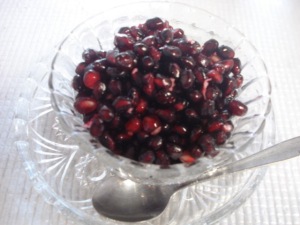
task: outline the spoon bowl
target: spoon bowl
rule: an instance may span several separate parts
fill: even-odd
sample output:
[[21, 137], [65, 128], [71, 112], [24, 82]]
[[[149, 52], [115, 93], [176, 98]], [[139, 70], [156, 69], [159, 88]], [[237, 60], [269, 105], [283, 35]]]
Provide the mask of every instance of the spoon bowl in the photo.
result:
[[190, 181], [179, 184], [166, 185], [162, 186], [158, 185], [153, 185], [138, 183], [128, 179], [123, 179], [114, 175], [106, 177], [97, 188], [92, 199], [93, 205], [97, 212], [112, 219], [131, 222], [141, 221], [153, 218], [159, 215], [163, 212], [167, 205], [171, 196], [177, 191], [194, 183], [199, 182], [216, 177], [221, 175], [228, 174], [254, 168], [289, 159], [300, 155], [300, 136], [292, 139], [285, 141], [252, 155], [224, 166], [213, 168], [195, 179]]

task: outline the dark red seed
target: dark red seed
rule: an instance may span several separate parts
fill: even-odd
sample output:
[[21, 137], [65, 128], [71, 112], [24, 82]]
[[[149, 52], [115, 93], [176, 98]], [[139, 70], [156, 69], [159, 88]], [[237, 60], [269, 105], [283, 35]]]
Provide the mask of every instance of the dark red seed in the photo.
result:
[[162, 30], [160, 34], [160, 37], [164, 44], [170, 44], [173, 40], [173, 34], [171, 30], [172, 29], [166, 28]]
[[130, 28], [128, 27], [121, 27], [118, 31], [118, 33], [123, 34], [131, 35], [130, 34]]
[[196, 55], [200, 53], [201, 49], [201, 48], [200, 44], [196, 41], [192, 40], [188, 40], [188, 53], [192, 55]]
[[93, 63], [93, 67], [95, 71], [96, 70], [98, 72], [105, 71], [107, 67], [108, 63], [106, 59], [98, 59], [99, 60], [95, 60]]
[[196, 103], [201, 101], [203, 99], [203, 95], [202, 95], [201, 91], [195, 90], [191, 90], [193, 91], [189, 92], [189, 98], [192, 102]]
[[237, 87], [237, 83], [235, 79], [231, 77], [227, 77], [224, 82], [225, 86], [224, 91], [223, 89], [224, 95], [224, 96], [228, 96], [228, 95], [232, 94], [232, 93]]
[[201, 136], [203, 135], [204, 131], [202, 127], [196, 127], [194, 128], [193, 128], [190, 135], [190, 139], [192, 143], [194, 143], [198, 142]]
[[144, 37], [145, 35], [141, 29], [135, 26], [132, 26], [130, 29], [130, 35], [137, 41], [141, 41]]
[[203, 116], [212, 116], [214, 114], [215, 110], [215, 102], [213, 101], [204, 101], [200, 109], [200, 115]]
[[196, 146], [192, 147], [190, 151], [192, 156], [195, 158], [199, 158], [203, 156], [203, 152], [201, 148], [199, 146], [195, 145]]
[[185, 135], [189, 132], [188, 131], [187, 127], [186, 127], [182, 125], [174, 125], [173, 127], [173, 131], [178, 134], [182, 136], [183, 135]]
[[192, 87], [194, 83], [195, 79], [195, 77], [194, 73], [190, 70], [186, 69], [187, 70], [182, 71], [180, 79], [181, 84], [184, 89], [188, 89]]
[[185, 38], [180, 38], [178, 39], [174, 39], [173, 41], [173, 45], [179, 48], [183, 54], [188, 54], [190, 49], [190, 44], [188, 42]]
[[138, 43], [135, 43], [133, 47], [133, 51], [139, 56], [143, 56], [147, 54], [148, 50], [148, 46], [145, 44], [140, 42], [136, 42]]
[[189, 108], [185, 110], [185, 114], [188, 119], [194, 121], [196, 121], [200, 119], [199, 115], [196, 110], [192, 109], [193, 108]]
[[155, 62], [158, 62], [161, 58], [161, 52], [156, 48], [152, 46], [150, 46], [149, 49], [149, 56], [151, 56]]
[[194, 59], [192, 58], [194, 57], [188, 56], [184, 56], [180, 58], [181, 62], [181, 63], [183, 67], [189, 69], [193, 69], [195, 67], [196, 63]]
[[132, 107], [132, 100], [130, 98], [122, 96], [117, 97], [115, 100], [114, 99], [112, 106], [113, 104], [113, 106], [117, 112], [124, 112], [128, 110], [128, 109]]
[[159, 119], [157, 117], [153, 116], [145, 116], [143, 119], [142, 124], [143, 130], [147, 133], [152, 135], [156, 135], [160, 133], [161, 129], [161, 123]]
[[145, 113], [148, 107], [148, 102], [144, 99], [141, 98], [138, 102], [136, 106], [135, 111], [140, 114], [141, 114]]
[[234, 127], [233, 123], [231, 121], [228, 121], [224, 122], [224, 123], [222, 127], [222, 131], [226, 132], [227, 133], [231, 133], [233, 131]]
[[140, 97], [140, 93], [138, 89], [134, 87], [132, 87], [128, 92], [128, 98], [129, 96], [132, 100], [133, 105], [137, 105], [138, 101], [139, 103]]
[[232, 59], [229, 59], [225, 60], [219, 61], [213, 65], [213, 68], [219, 72], [219, 73], [224, 74], [225, 72], [225, 74], [229, 73], [232, 69], [234, 64], [234, 61]]
[[156, 115], [163, 120], [169, 123], [171, 123], [175, 121], [175, 112], [169, 109], [157, 109], [155, 112]]
[[171, 79], [167, 77], [162, 76], [161, 74], [157, 74], [154, 80], [155, 85], [160, 89], [162, 88], [165, 89], [169, 89], [167, 88], [171, 87], [172, 83]]
[[200, 67], [196, 67], [193, 71], [194, 74], [196, 79], [195, 81], [200, 84], [203, 84], [205, 80], [206, 78], [207, 80], [206, 74], [203, 68]]
[[177, 101], [173, 106], [173, 107], [177, 113], [178, 112], [184, 110], [189, 104], [189, 102], [187, 100], [183, 99], [178, 99]]
[[88, 70], [88, 71], [84, 73], [83, 80], [85, 86], [91, 89], [93, 89], [96, 85], [97, 83], [101, 81], [101, 77], [100, 73], [97, 72], [93, 70]]
[[126, 34], [119, 34], [119, 33], [115, 35], [114, 43], [116, 47], [120, 49], [121, 51], [132, 50], [133, 48], [133, 46], [135, 42], [132, 37]]
[[155, 63], [153, 59], [151, 58], [153, 57], [148, 56], [144, 56], [142, 59], [142, 65], [143, 69], [147, 70], [148, 71], [152, 69], [154, 67]]
[[123, 78], [127, 76], [128, 75], [126, 70], [121, 69], [116, 67], [107, 67], [106, 72], [108, 76], [108, 77], [115, 78]]
[[136, 138], [137, 136], [138, 141], [143, 142], [147, 139], [148, 139], [150, 135], [146, 132], [142, 130], [136, 134]]
[[96, 110], [98, 105], [97, 100], [91, 97], [80, 97], [76, 99], [74, 103], [74, 107], [79, 113], [83, 114], [87, 114], [92, 112]]
[[121, 143], [128, 142], [130, 139], [131, 141], [132, 135], [129, 135], [128, 133], [119, 133], [116, 137], [116, 142]]
[[127, 52], [122, 52], [116, 55], [116, 64], [119, 68], [124, 69], [132, 69], [135, 65], [134, 59], [132, 55], [133, 54], [131, 54]]
[[223, 75], [216, 70], [215, 69], [211, 69], [213, 70], [208, 71], [206, 75], [207, 75], [207, 77], [212, 79], [212, 81], [218, 84], [222, 83], [223, 81]]
[[154, 162], [155, 160], [155, 155], [153, 151], [147, 150], [149, 151], [147, 151], [143, 153], [139, 156], [139, 162], [145, 163], [149, 163], [149, 164]]
[[207, 41], [203, 44], [201, 52], [205, 55], [208, 56], [212, 55], [213, 53], [217, 51], [219, 45], [218, 41], [215, 40], [215, 39], [211, 39]]
[[82, 53], [82, 57], [84, 61], [88, 64], [94, 61], [97, 57], [96, 51], [92, 49], [87, 49]]
[[168, 68], [168, 72], [170, 75], [171, 76], [177, 79], [178, 78], [180, 77], [181, 70], [178, 64], [176, 63], [170, 63]]
[[85, 69], [87, 65], [85, 62], [82, 62], [78, 64], [75, 70], [76, 74], [83, 76], [84, 75]]
[[195, 58], [196, 63], [198, 63], [198, 65], [203, 67], [206, 68], [211, 64], [211, 63], [210, 59], [206, 56], [204, 54], [200, 53], [201, 54], [198, 54]]
[[146, 45], [148, 48], [153, 47], [156, 45], [156, 40], [155, 36], [151, 35], [147, 36], [142, 40], [142, 43]]
[[163, 90], [161, 90], [155, 94], [155, 98], [158, 103], [164, 105], [170, 105], [175, 103], [176, 102], [176, 98], [171, 92]]
[[122, 92], [122, 84], [120, 80], [116, 79], [111, 79], [108, 84], [108, 88], [111, 93], [116, 96], [121, 94]]
[[234, 62], [233, 66], [232, 71], [234, 75], [237, 75], [241, 73], [241, 62], [239, 58], [233, 58], [233, 62]]
[[222, 93], [220, 89], [216, 86], [208, 86], [206, 90], [206, 100], [211, 100], [215, 101], [217, 98], [222, 96]]
[[112, 151], [114, 151], [116, 149], [116, 145], [115, 142], [111, 136], [108, 132], [106, 132], [100, 137], [100, 141], [103, 146], [111, 150]]
[[160, 149], [163, 145], [163, 139], [162, 137], [157, 135], [157, 136], [150, 137], [149, 141], [148, 142], [148, 147], [149, 147], [154, 150], [156, 150]]
[[98, 99], [100, 99], [104, 94], [106, 90], [106, 85], [104, 83], [100, 82], [99, 82], [94, 86], [93, 91], [93, 95]]
[[240, 88], [242, 86], [244, 78], [243, 77], [241, 74], [238, 74], [234, 76], [234, 77], [236, 81], [236, 88]]
[[81, 76], [77, 74], [77, 75], [74, 76], [72, 80], [72, 84], [71, 84], [73, 89], [77, 91], [79, 91], [83, 89], [84, 87], [84, 85], [83, 80]]
[[113, 110], [105, 105], [103, 105], [99, 110], [98, 115], [99, 113], [99, 116], [103, 121], [108, 122], [112, 121], [114, 117], [114, 113]]
[[162, 166], [162, 168], [168, 167], [170, 164], [170, 160], [168, 156], [164, 151], [160, 150], [159, 150], [155, 152], [156, 158], [156, 164], [157, 164]]
[[223, 59], [230, 59], [234, 58], [235, 54], [235, 53], [232, 48], [231, 48], [227, 46], [223, 45], [219, 47], [217, 51], [218, 56], [219, 56]]
[[147, 73], [147, 74], [143, 76], [142, 80], [144, 85], [143, 88], [144, 93], [148, 96], [152, 96], [155, 89], [154, 81], [154, 77], [152, 73]]
[[131, 72], [131, 78], [138, 87], [141, 87], [142, 85], [142, 79], [143, 75], [142, 74], [138, 69], [139, 68], [134, 68]]
[[180, 38], [184, 37], [184, 32], [181, 28], [177, 28], [172, 30], [173, 36], [175, 38]]
[[128, 134], [131, 134], [129, 135], [137, 133], [141, 128], [141, 120], [139, 118], [135, 117], [134, 117], [128, 121], [125, 125], [125, 128]]
[[198, 143], [201, 148], [202, 150], [203, 148], [203, 151], [207, 152], [211, 152], [215, 150], [215, 142], [214, 138], [210, 135], [208, 134], [204, 134], [206, 135], [202, 135], [199, 140]]
[[217, 145], [221, 145], [225, 143], [228, 138], [228, 133], [226, 133], [223, 131], [218, 131], [215, 136], [216, 136], [216, 143]]
[[232, 114], [238, 116], [242, 116], [246, 114], [248, 110], [248, 107], [244, 104], [241, 102], [237, 100], [232, 100], [229, 104], [229, 109]]
[[105, 129], [105, 128], [102, 122], [98, 119], [94, 119], [92, 122], [91, 126], [89, 130], [90, 134], [94, 137], [100, 137], [103, 133]]
[[116, 64], [116, 57], [118, 53], [118, 51], [116, 50], [109, 50], [111, 51], [107, 51], [107, 57], [106, 55], [107, 64], [113, 66]]
[[149, 30], [159, 30], [164, 28], [164, 22], [158, 17], [153, 17], [155, 18], [148, 19], [145, 24]]
[[183, 152], [182, 148], [178, 145], [169, 143], [166, 146], [166, 150], [170, 156], [171, 158], [175, 160], [180, 158], [182, 156]]
[[107, 57], [106, 56], [107, 52], [103, 50], [98, 50], [100, 51], [96, 51], [97, 58], [100, 59]]
[[109, 128], [113, 129], [117, 129], [120, 128], [122, 121], [121, 117], [117, 115], [115, 115], [113, 119], [109, 124]]
[[171, 59], [177, 59], [181, 57], [182, 53], [180, 49], [178, 47], [174, 46], [165, 46], [164, 48], [163, 46], [162, 53], [165, 57], [173, 58]]
[[223, 121], [217, 120], [219, 121], [213, 121], [208, 124], [208, 129], [207, 127], [208, 132], [213, 133], [211, 132], [220, 131], [222, 129], [224, 124]]

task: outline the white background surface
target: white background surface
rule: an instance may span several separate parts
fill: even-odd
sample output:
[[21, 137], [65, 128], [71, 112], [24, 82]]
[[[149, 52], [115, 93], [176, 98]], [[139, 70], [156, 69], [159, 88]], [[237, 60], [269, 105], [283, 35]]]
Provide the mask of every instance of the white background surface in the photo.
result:
[[[126, 2], [114, 0], [109, 1], [97, 0], [46, 0], [42, 1], [32, 0], [0, 0], [0, 180], [0, 225], [65, 225], [74, 224], [42, 200], [32, 188], [29, 180], [23, 170], [21, 162], [13, 145], [14, 137], [12, 123], [14, 105], [21, 91], [20, 86], [24, 81], [31, 67], [44, 55], [57, 44], [80, 22], [92, 15], [109, 7]], [[256, 47], [264, 59], [268, 68], [273, 87], [273, 102], [276, 121], [276, 142], [300, 135], [300, 106], [299, 102], [300, 94], [300, 0], [254, 0], [250, 1], [234, 0], [223, 1], [219, 0], [195, 1], [187, 0], [183, 2], [196, 5], [220, 16], [243, 32]], [[247, 202], [231, 215], [221, 220], [218, 224], [223, 225], [300, 225], [300, 159], [298, 158], [283, 163], [271, 166], [259, 187]]]

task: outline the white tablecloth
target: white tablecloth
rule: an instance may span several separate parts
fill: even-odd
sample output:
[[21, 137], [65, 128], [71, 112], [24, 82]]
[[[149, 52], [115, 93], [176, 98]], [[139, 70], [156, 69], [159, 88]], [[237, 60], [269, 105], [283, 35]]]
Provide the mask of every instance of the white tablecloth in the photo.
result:
[[[20, 88], [32, 65], [36, 63], [40, 56], [44, 55], [65, 37], [74, 26], [85, 19], [103, 9], [118, 4], [123, 1], [84, 0], [45, 0], [41, 1], [33, 0], [0, 0], [0, 180], [0, 225], [65, 225], [74, 224], [46, 203], [33, 189], [30, 182], [25, 173], [13, 144], [13, 108], [21, 91]], [[273, 103], [276, 121], [276, 142], [300, 135], [300, 106], [299, 102], [300, 94], [300, 0], [254, 0], [250, 1], [236, 0], [228, 0], [190, 1], [186, 0], [185, 2], [196, 5], [218, 15], [241, 30], [257, 48], [266, 62], [273, 87]], [[270, 167], [264, 179], [250, 199], [232, 214], [221, 220], [218, 224], [223, 225], [287, 225], [291, 224], [300, 225], [300, 159], [296, 158]]]

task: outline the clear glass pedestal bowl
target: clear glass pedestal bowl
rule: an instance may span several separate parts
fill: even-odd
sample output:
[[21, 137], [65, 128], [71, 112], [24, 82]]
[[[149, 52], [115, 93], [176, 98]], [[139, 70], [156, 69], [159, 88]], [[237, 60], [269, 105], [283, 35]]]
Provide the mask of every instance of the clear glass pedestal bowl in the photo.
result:
[[[109, 172], [114, 172], [127, 178], [134, 179], [140, 182], [161, 183], [166, 184], [185, 181], [199, 175], [203, 171], [218, 165], [230, 162], [254, 153], [274, 143], [274, 122], [270, 97], [271, 88], [266, 68], [262, 60], [254, 47], [239, 31], [219, 18], [204, 10], [184, 4], [150, 1], [152, 2], [141, 2], [122, 6], [97, 14], [76, 27], [48, 57], [44, 58], [34, 67], [29, 75], [22, 94], [16, 107], [14, 120], [16, 136], [16, 146], [24, 161], [24, 165], [33, 183], [34, 188], [51, 204], [59, 210], [77, 222], [84, 224], [127, 224], [122, 222], [113, 220], [100, 215], [92, 207], [91, 199], [94, 188]], [[249, 110], [246, 116], [234, 119], [235, 129], [231, 138], [224, 146], [220, 147], [220, 154], [214, 159], [201, 159], [193, 166], [175, 165], [163, 170], [157, 166], [134, 163], [130, 160], [108, 154], [106, 150], [98, 144], [90, 141], [90, 137], [83, 125], [81, 117], [74, 112], [73, 107], [75, 93], [70, 84], [77, 64], [82, 61], [81, 56], [82, 51], [87, 48], [102, 49], [112, 49], [114, 32], [122, 26], [136, 25], [156, 16], [168, 20], [172, 26], [182, 28], [187, 36], [202, 43], [211, 38], [215, 38], [221, 43], [232, 47], [243, 64], [244, 84], [240, 91], [238, 98], [248, 105]], [[166, 210], [158, 217], [151, 220], [140, 222], [136, 224], [210, 224], [231, 213], [249, 197], [263, 177], [265, 169], [257, 169], [220, 177], [210, 181], [193, 185], [180, 191], [173, 196]]]

